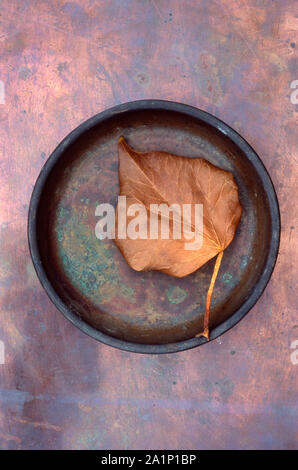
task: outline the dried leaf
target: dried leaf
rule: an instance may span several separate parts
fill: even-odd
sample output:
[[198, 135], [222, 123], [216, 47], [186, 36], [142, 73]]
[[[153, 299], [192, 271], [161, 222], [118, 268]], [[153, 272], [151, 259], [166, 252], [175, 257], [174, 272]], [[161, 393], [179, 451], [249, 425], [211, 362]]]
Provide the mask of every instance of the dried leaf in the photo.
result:
[[[203, 335], [209, 338], [209, 321], [211, 297], [216, 277], [222, 257], [223, 252], [233, 239], [240, 219], [242, 210], [238, 197], [238, 189], [233, 177], [232, 173], [218, 168], [202, 158], [189, 158], [158, 151], [140, 153], [136, 151], [129, 146], [122, 136], [118, 142], [120, 195], [127, 197], [127, 208], [132, 204], [141, 204], [145, 206], [147, 214], [143, 214], [149, 235], [149, 210], [151, 204], [160, 204], [175, 205], [191, 204], [193, 209], [195, 204], [203, 204], [203, 243], [200, 249], [185, 250], [187, 230], [181, 239], [175, 239], [173, 235], [173, 221], [176, 217], [175, 212], [169, 214], [171, 230], [170, 239], [162, 239], [160, 233], [157, 239], [119, 239], [118, 234], [118, 220], [116, 216], [116, 237], [115, 241], [127, 262], [134, 270], [157, 270], [176, 277], [183, 277], [195, 271], [216, 255], [218, 256], [207, 296]], [[195, 233], [196, 227], [193, 223], [194, 215], [193, 210], [189, 222], [189, 230]], [[127, 225], [133, 217], [127, 216]], [[142, 219], [141, 212], [138, 221]]]

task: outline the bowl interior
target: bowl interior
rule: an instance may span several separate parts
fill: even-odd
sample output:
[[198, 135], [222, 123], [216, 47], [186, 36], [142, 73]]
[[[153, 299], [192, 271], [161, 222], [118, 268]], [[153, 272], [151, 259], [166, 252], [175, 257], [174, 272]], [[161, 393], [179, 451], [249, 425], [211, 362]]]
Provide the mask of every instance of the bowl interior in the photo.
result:
[[180, 112], [157, 109], [127, 111], [113, 115], [79, 135], [75, 142], [65, 148], [63, 154], [52, 169], [43, 188], [36, 215], [37, 241], [42, 264], [49, 280], [66, 307], [96, 329], [118, 339], [141, 344], [166, 344], [189, 339], [202, 329], [206, 296], [214, 264], [214, 259], [194, 273], [184, 278], [177, 279], [158, 272], [136, 272], [129, 267], [112, 240], [98, 240], [95, 235], [95, 226], [98, 220], [94, 213], [98, 203], [111, 203], [116, 207], [119, 192], [118, 175], [117, 140], [122, 134], [134, 148], [140, 151], [161, 150], [189, 157], [202, 157], [219, 167], [231, 171], [237, 181], [243, 214], [234, 239], [225, 252], [213, 295], [211, 328], [218, 326], [236, 312], [251, 294], [263, 271], [268, 257], [272, 226], [267, 196], [259, 176], [252, 164], [238, 147], [229, 137], [203, 121]]

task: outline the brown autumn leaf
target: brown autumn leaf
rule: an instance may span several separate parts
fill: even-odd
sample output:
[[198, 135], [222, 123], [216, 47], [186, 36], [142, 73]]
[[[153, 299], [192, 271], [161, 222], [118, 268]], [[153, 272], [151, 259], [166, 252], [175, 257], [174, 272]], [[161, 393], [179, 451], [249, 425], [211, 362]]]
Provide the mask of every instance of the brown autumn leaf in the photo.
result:
[[[236, 229], [240, 219], [242, 210], [238, 197], [238, 189], [231, 172], [218, 168], [202, 158], [190, 158], [159, 151], [147, 152], [138, 152], [130, 147], [122, 136], [118, 143], [120, 196], [126, 196], [127, 208], [132, 204], [142, 204], [147, 209], [145, 214], [139, 213], [138, 221], [145, 219], [144, 223], [147, 227], [147, 239], [119, 238], [118, 233], [119, 222], [116, 214], [116, 228], [115, 241], [127, 262], [132, 268], [138, 271], [147, 270], [157, 270], [176, 277], [183, 277], [195, 271], [218, 254], [207, 296], [203, 335], [209, 339], [209, 323], [211, 296], [223, 253], [234, 237]], [[170, 223], [170, 239], [162, 239], [159, 230], [158, 239], [149, 239], [149, 215], [150, 205], [163, 203], [178, 208], [185, 204], [191, 204], [192, 210], [186, 223], [186, 229], [184, 235], [179, 239], [174, 239], [173, 228], [173, 222], [179, 212], [170, 212], [168, 216]], [[193, 224], [195, 204], [203, 204], [203, 239], [202, 246], [198, 249], [185, 249], [185, 244], [192, 232], [195, 240], [197, 226]], [[127, 216], [127, 225], [134, 217]], [[159, 216], [160, 225], [163, 217]]]

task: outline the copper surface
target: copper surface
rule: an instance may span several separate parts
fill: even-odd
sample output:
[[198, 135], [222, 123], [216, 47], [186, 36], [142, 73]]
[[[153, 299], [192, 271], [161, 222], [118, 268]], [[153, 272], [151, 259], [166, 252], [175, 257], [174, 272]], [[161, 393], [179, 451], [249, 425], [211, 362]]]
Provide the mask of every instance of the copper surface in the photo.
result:
[[[1, 93], [0, 99], [1, 179], [0, 191], [1, 255], [0, 267], [1, 297], [0, 338], [5, 348], [5, 363], [0, 365], [0, 447], [6, 449], [69, 449], [124, 449], [297, 448], [297, 358], [293, 351], [298, 343], [296, 270], [295, 257], [297, 250], [295, 206], [297, 167], [297, 105], [292, 95], [291, 83], [298, 78], [296, 44], [295, 2], [291, 0], [269, 2], [257, 0], [163, 1], [83, 1], [79, 2], [47, 1], [32, 2], [5, 0], [1, 3], [0, 17]], [[244, 136], [262, 158], [277, 189], [282, 219], [282, 234], [279, 258], [270, 283], [256, 306], [237, 326], [217, 340], [198, 349], [162, 356], [144, 356], [116, 350], [96, 342], [69, 324], [49, 301], [34, 272], [28, 251], [26, 231], [28, 205], [33, 185], [46, 158], [65, 135], [85, 119], [112, 105], [142, 98], [155, 98], [184, 102], [201, 108], [224, 120]]]

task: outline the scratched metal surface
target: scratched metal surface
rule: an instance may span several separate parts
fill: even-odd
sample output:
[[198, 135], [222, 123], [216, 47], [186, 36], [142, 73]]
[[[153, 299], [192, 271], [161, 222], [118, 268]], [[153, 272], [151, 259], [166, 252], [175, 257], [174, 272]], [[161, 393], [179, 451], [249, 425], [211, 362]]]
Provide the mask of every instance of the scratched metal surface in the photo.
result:
[[[6, 0], [1, 2], [0, 31], [0, 133], [1, 145], [0, 226], [1, 244], [0, 277], [0, 352], [5, 347], [4, 364], [0, 364], [0, 449], [127, 449], [297, 448], [297, 356], [292, 348], [298, 338], [296, 301], [295, 256], [297, 249], [295, 210], [297, 147], [297, 106], [291, 100], [291, 82], [298, 79], [295, 12], [295, 1], [226, 0], [195, 1], [127, 0], [69, 2], [42, 0], [37, 2]], [[26, 227], [28, 204], [34, 182], [46, 158], [62, 138], [82, 121], [105, 108], [126, 101], [152, 97], [185, 102], [211, 112], [239, 131], [252, 145], [266, 164], [278, 193], [282, 218], [282, 234], [279, 259], [271, 281], [260, 301], [238, 325], [219, 339], [197, 349], [166, 356], [148, 356], [122, 352], [97, 343], [69, 324], [49, 301], [34, 273], [27, 246]]]

